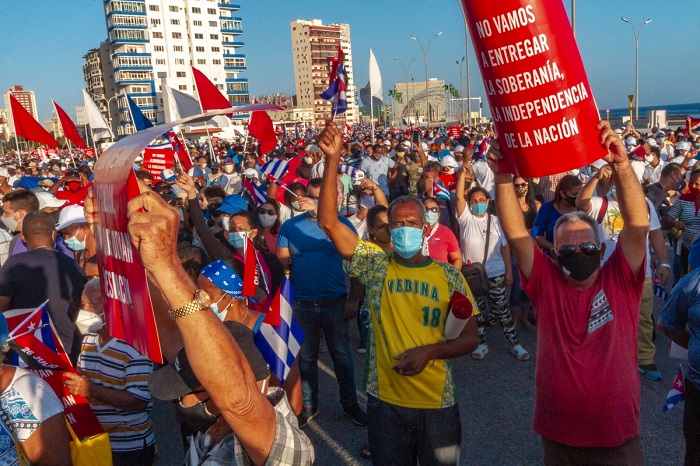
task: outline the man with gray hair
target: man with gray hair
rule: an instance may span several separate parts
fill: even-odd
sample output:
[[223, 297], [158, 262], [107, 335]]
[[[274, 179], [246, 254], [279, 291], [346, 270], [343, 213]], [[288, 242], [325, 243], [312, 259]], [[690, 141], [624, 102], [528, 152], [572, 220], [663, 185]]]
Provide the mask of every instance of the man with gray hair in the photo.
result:
[[611, 165], [620, 210], [624, 223], [614, 251], [601, 268], [605, 245], [601, 245], [596, 221], [582, 213], [565, 214], [555, 224], [553, 255], [551, 259], [544, 255], [528, 235], [512, 184], [513, 174], [499, 172], [500, 146], [493, 140], [487, 162], [495, 174], [498, 218], [520, 269], [522, 287], [530, 297], [538, 318], [538, 336], [534, 430], [542, 437], [545, 464], [644, 464], [640, 440], [640, 381], [637, 366], [637, 332], [640, 302], [645, 276], [646, 237], [649, 219], [644, 195], [628, 159], [623, 142], [604, 120], [596, 126], [601, 131], [597, 142], [610, 152], [604, 159]]

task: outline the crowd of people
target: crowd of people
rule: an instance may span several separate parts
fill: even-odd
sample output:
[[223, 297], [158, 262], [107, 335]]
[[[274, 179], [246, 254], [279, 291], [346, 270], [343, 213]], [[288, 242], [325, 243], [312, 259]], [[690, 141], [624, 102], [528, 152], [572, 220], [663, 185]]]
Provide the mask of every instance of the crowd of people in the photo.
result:
[[[36, 307], [44, 302], [62, 345], [78, 372], [64, 377], [69, 393], [86, 397], [109, 438], [114, 465], [149, 465], [157, 456], [152, 416], [153, 398], [171, 402], [177, 414], [187, 464], [312, 464], [315, 450], [304, 430], [321, 412], [319, 386], [319, 352], [328, 351], [337, 382], [339, 409], [354, 425], [367, 428], [367, 442], [361, 453], [375, 464], [458, 464], [463, 433], [451, 360], [467, 356], [488, 365], [488, 327], [500, 326], [515, 364], [525, 363], [536, 350], [534, 430], [541, 436], [544, 464], [643, 464], [640, 436], [640, 377], [658, 382], [664, 375], [655, 364], [653, 289], [672, 288], [657, 327], [690, 354], [685, 379], [686, 464], [700, 464], [700, 279], [700, 165], [696, 166], [700, 137], [689, 130], [614, 128], [601, 120], [597, 144], [609, 150], [606, 157], [564, 173], [529, 179], [501, 171], [501, 148], [489, 125], [449, 129], [340, 128], [328, 120], [323, 130], [302, 135], [279, 134], [277, 149], [261, 155], [242, 141], [190, 144], [191, 168], [175, 167], [175, 181], [158, 180], [136, 160], [134, 171], [142, 192], [128, 203], [129, 233], [147, 271], [165, 365], [157, 366], [126, 342], [109, 334], [100, 286], [94, 225], [99, 217], [93, 191], [93, 162], [64, 150], [58, 158], [39, 161], [9, 153], [0, 167], [2, 210], [0, 234], [0, 312]], [[70, 464], [69, 441], [60, 403], [47, 384], [29, 370], [11, 365], [12, 343], [4, 318], [0, 318], [0, 337], [6, 359], [0, 370], [0, 441], [0, 456], [28, 458], [33, 464]], [[255, 343], [255, 337], [286, 277], [294, 289], [293, 314], [305, 336], [289, 375], [282, 382], [273, 374]], [[448, 319], [461, 295], [472, 312], [455, 334], [447, 331]], [[243, 295], [246, 256], [254, 254], [258, 279], [254, 296]], [[353, 351], [364, 354], [365, 386], [356, 388]], [[524, 347], [518, 335], [536, 331], [537, 349]], [[280, 174], [263, 168], [269, 161], [287, 167]], [[367, 392], [367, 408], [358, 403], [358, 388]], [[357, 325], [359, 341], [351, 339], [350, 325]], [[9, 404], [22, 404], [21, 416]]]

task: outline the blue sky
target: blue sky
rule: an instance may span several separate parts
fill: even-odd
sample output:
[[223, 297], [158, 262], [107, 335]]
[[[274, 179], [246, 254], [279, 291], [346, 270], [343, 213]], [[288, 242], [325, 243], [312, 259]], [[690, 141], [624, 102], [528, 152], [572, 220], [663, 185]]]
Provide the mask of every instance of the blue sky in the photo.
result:
[[[321, 19], [324, 23], [343, 22], [350, 23], [355, 83], [360, 88], [368, 81], [368, 49], [373, 48], [383, 77], [385, 97], [394, 82], [404, 82], [403, 69], [393, 59], [398, 58], [406, 64], [414, 57], [408, 79], [424, 80], [424, 61], [419, 45], [408, 38], [409, 34], [418, 36], [425, 44], [432, 34], [443, 31], [432, 43], [429, 59], [429, 76], [442, 79], [459, 89], [459, 67], [455, 62], [465, 55], [465, 28], [459, 0], [407, 0], [392, 2], [381, 0], [237, 0], [244, 23], [244, 51], [248, 60], [248, 76], [252, 96], [277, 92], [294, 94], [294, 83], [289, 22], [294, 19]], [[634, 39], [631, 27], [620, 20], [623, 15], [637, 26], [651, 17], [653, 22], [644, 27], [640, 39], [640, 101], [642, 106], [700, 102], [700, 88], [697, 84], [700, 6], [696, 0], [578, 0], [577, 5], [577, 41], [599, 109], [626, 107], [628, 94], [634, 93]], [[21, 84], [36, 92], [40, 120], [51, 118], [51, 102], [54, 98], [70, 115], [75, 116], [75, 106], [82, 105], [81, 89], [84, 85], [82, 73], [83, 55], [106, 37], [102, 0], [23, 0], [3, 2], [3, 13], [0, 17], [0, 89], [4, 91], [14, 84]], [[472, 96], [485, 96], [478, 68], [470, 48]], [[565, 0], [567, 11], [572, 2]]]

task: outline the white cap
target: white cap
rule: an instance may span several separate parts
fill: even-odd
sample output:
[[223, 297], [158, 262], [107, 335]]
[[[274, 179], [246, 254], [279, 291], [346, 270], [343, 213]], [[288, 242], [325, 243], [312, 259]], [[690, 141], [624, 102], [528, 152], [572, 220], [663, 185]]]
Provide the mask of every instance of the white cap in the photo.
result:
[[635, 146], [637, 145], [637, 140], [636, 138], [632, 136], [628, 136], [625, 141], [625, 143], [626, 145]]
[[43, 191], [38, 192], [34, 192], [39, 201], [39, 210], [46, 208], [44, 207], [49, 207], [56, 208], [61, 207], [67, 203], [67, 200], [59, 200], [51, 193]]
[[615, 129], [614, 132], [619, 135], [621, 135], [623, 131], [620, 129]]
[[646, 141], [650, 146], [654, 147], [658, 147], [658, 145], [655, 138], [649, 137]]
[[681, 141], [676, 144], [676, 150], [690, 150], [690, 143], [686, 141]]
[[59, 220], [56, 226], [56, 230], [59, 231], [73, 224], [78, 223], [88, 223], [84, 213], [84, 207], [77, 205], [69, 205], [62, 209], [59, 216]]
[[306, 147], [306, 151], [310, 153], [312, 152], [316, 153], [320, 153], [321, 152], [320, 148], [317, 145], [311, 144]]
[[451, 155], [447, 155], [443, 157], [442, 158], [440, 162], [440, 163], [442, 167], [450, 167], [457, 168], [459, 165], [455, 158]]
[[455, 153], [460, 153], [464, 150], [464, 146], [461, 145], [457, 145], [454, 150]]
[[255, 178], [255, 179], [259, 178], [259, 175], [257, 171], [253, 168], [248, 168], [243, 171], [243, 175], [248, 178]]

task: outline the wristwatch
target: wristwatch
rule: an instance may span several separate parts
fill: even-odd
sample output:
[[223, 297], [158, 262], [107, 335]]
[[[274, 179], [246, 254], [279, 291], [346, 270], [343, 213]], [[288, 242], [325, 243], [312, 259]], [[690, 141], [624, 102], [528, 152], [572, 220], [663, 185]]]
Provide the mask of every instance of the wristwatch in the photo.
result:
[[658, 266], [661, 267], [665, 267], [669, 269], [669, 270], [671, 269], [671, 265], [667, 263], [662, 263]]
[[187, 304], [177, 309], [171, 309], [168, 311], [171, 318], [176, 320], [190, 314], [209, 308], [211, 300], [207, 292], [201, 289], [196, 289], [193, 300]]

